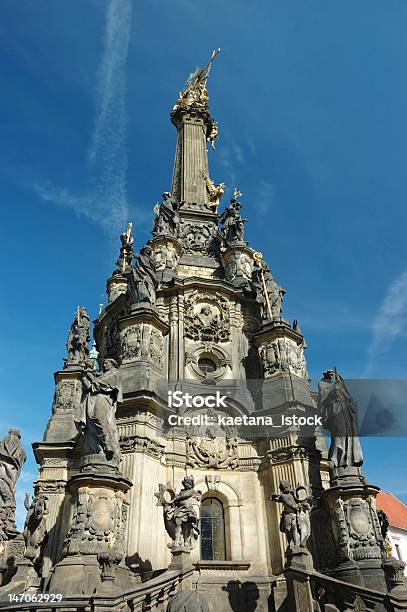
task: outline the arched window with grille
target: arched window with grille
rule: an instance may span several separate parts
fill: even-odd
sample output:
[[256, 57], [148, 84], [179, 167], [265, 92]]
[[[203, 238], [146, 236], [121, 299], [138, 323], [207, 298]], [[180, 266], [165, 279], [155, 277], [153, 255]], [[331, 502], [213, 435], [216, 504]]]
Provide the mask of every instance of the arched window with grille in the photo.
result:
[[201, 503], [200, 516], [201, 560], [226, 560], [226, 551], [225, 528], [224, 509], [222, 503], [217, 499], [213, 497], [205, 497]]

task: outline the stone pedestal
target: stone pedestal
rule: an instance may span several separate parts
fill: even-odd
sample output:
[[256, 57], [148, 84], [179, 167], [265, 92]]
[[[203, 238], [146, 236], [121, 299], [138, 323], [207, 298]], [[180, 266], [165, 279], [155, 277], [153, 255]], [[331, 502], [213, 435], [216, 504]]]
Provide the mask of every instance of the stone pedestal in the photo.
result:
[[170, 570], [183, 571], [192, 568], [192, 564], [190, 551], [185, 549], [186, 550], [180, 549], [182, 550], [171, 550], [171, 562], [168, 568]]
[[[124, 542], [127, 514], [127, 504], [124, 500], [124, 496], [131, 486], [130, 482], [119, 474], [117, 470], [98, 456], [84, 456], [81, 473], [69, 479], [67, 487], [73, 498], [73, 514], [64, 549], [64, 558], [55, 566], [50, 581], [49, 590], [56, 593], [89, 595], [95, 592], [109, 592], [115, 588], [116, 576], [115, 568], [124, 558], [125, 549]], [[127, 587], [131, 584], [130, 572], [128, 574]]]
[[267, 321], [260, 332], [254, 334], [254, 341], [257, 348], [262, 366], [265, 381], [263, 387], [263, 407], [269, 409], [276, 409], [289, 403], [295, 403], [313, 407], [313, 401], [310, 394], [304, 351], [306, 347], [303, 336], [291, 328], [287, 321], [280, 317], [274, 317], [272, 321]]
[[296, 546], [288, 547], [286, 551], [286, 568], [295, 567], [306, 570], [310, 570], [313, 569], [313, 562], [312, 557], [308, 549], [302, 547]]
[[381, 591], [388, 591], [382, 564], [384, 555], [383, 540], [375, 505], [375, 498], [379, 489], [366, 483], [362, 475], [347, 475], [345, 473], [330, 480], [339, 483], [322, 492], [318, 508], [310, 515], [313, 526], [314, 547], [317, 552], [318, 568], [323, 572], [343, 581]]
[[120, 368], [124, 394], [130, 389], [142, 389], [156, 391], [158, 385], [164, 379], [167, 365], [165, 358], [166, 354], [166, 337], [170, 327], [160, 319], [157, 311], [153, 306], [146, 304], [134, 304], [130, 314], [120, 318], [118, 322], [120, 333], [120, 341], [122, 361]]
[[252, 278], [252, 273], [254, 264], [253, 251], [246, 246], [246, 243], [236, 243], [226, 249], [222, 254], [221, 259], [225, 272], [226, 279], [236, 287], [250, 289], [250, 282]]
[[127, 293], [128, 283], [127, 277], [123, 274], [118, 273], [112, 275], [107, 281], [107, 291], [109, 303], [111, 303], [117, 299], [121, 295]]
[[54, 373], [55, 385], [55, 392], [52, 410], [52, 415], [47, 425], [45, 433], [44, 441], [49, 442], [63, 442], [75, 438], [77, 431], [73, 419], [73, 413], [75, 406], [79, 404], [81, 400], [83, 368], [73, 364], [65, 369]]

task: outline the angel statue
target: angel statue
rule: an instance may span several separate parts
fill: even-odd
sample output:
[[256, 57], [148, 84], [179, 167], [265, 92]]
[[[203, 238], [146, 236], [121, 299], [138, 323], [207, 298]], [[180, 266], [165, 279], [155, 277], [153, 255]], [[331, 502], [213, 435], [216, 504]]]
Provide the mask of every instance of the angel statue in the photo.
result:
[[207, 137], [207, 140], [210, 144], [212, 149], [215, 150], [215, 141], [219, 134], [219, 130], [218, 123], [214, 122], [211, 127], [209, 133]]
[[223, 195], [225, 190], [225, 185], [223, 182], [216, 185], [213, 180], [208, 177], [210, 176], [204, 175], [203, 177], [206, 183], [207, 192], [209, 197], [209, 206], [215, 213], [220, 203], [220, 199]]
[[163, 507], [164, 522], [166, 530], [173, 542], [167, 546], [173, 551], [179, 551], [190, 552], [194, 546], [199, 535], [199, 509], [202, 492], [194, 489], [194, 480], [193, 476], [185, 476], [182, 482], [183, 487], [177, 495], [169, 482], [167, 485], [159, 484], [159, 490], [155, 495], [157, 498], [157, 505]]
[[210, 71], [212, 62], [221, 50], [219, 49], [213, 51], [209, 62], [203, 67], [197, 67], [194, 72], [190, 74], [183, 89], [179, 94], [176, 104], [173, 108], [173, 112], [177, 111], [180, 108], [188, 109], [192, 107], [204, 108], [207, 106], [208, 98], [208, 94], [206, 86]]
[[306, 548], [306, 543], [310, 535], [310, 521], [308, 513], [311, 507], [309, 503], [310, 499], [304, 486], [296, 486], [295, 491], [288, 480], [282, 480], [279, 486], [280, 494], [274, 494], [270, 497], [270, 501], [278, 502], [283, 505], [283, 509], [280, 520], [280, 531], [286, 534], [288, 542], [289, 548], [295, 547]]

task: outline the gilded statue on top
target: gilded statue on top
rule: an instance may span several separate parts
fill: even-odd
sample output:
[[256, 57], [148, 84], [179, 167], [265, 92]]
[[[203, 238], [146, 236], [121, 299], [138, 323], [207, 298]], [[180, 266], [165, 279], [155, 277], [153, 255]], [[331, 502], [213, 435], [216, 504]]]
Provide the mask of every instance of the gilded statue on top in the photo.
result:
[[219, 49], [213, 51], [209, 61], [203, 68], [197, 67], [194, 72], [190, 74], [182, 91], [180, 91], [177, 101], [173, 109], [174, 112], [180, 108], [188, 109], [193, 106], [197, 107], [206, 108], [209, 96], [206, 87], [207, 79], [208, 79], [212, 62], [221, 50]]

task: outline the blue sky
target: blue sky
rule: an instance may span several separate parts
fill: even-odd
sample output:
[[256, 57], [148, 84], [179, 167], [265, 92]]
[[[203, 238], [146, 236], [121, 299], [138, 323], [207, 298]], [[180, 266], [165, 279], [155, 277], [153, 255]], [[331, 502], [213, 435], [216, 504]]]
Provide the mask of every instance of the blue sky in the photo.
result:
[[[206, 61], [213, 48], [222, 47], [209, 82], [210, 108], [221, 129], [216, 151], [210, 153], [211, 176], [227, 184], [229, 193], [236, 184], [244, 195], [247, 240], [266, 257], [275, 276], [287, 291], [283, 308], [287, 319], [298, 318], [308, 342], [307, 356], [310, 374], [314, 379], [334, 363], [345, 377], [405, 378], [407, 367], [407, 264], [405, 230], [407, 220], [405, 166], [407, 147], [407, 82], [405, 74], [407, 6], [403, 0], [343, 2], [320, 0], [276, 0], [197, 2], [184, 0], [139, 2], [127, 0], [83, 0], [73, 3], [40, 0], [19, 2], [3, 0], [0, 9], [0, 197], [2, 204], [1, 260], [3, 265], [1, 395], [0, 432], [3, 436], [11, 425], [20, 426], [29, 458], [19, 485], [19, 500], [37, 472], [28, 446], [40, 438], [51, 410], [54, 371], [62, 366], [67, 332], [77, 305], [85, 304], [94, 319], [100, 302], [105, 302], [105, 284], [118, 253], [118, 232], [132, 219], [137, 247], [147, 241], [153, 218], [152, 206], [170, 186], [176, 134], [168, 114], [189, 71]], [[368, 479], [407, 501], [407, 489], [401, 466], [407, 461], [406, 440], [364, 440]]]

